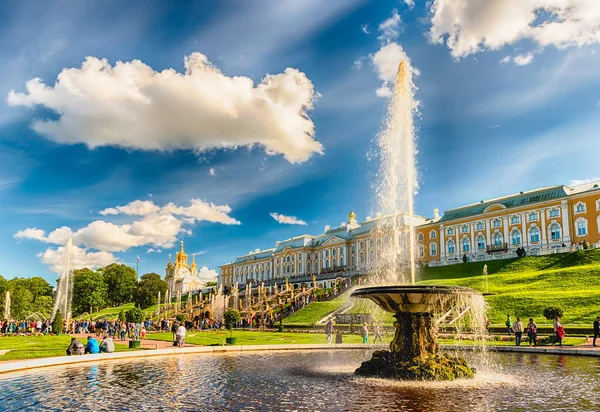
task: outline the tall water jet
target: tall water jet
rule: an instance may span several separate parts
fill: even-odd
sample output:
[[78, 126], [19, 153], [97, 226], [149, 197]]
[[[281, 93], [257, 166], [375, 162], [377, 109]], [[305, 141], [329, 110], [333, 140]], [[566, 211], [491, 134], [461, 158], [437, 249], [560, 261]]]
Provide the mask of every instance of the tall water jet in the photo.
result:
[[73, 282], [71, 271], [71, 257], [73, 245], [70, 237], [64, 249], [64, 255], [63, 272], [59, 279], [53, 308], [51, 316], [51, 321], [53, 321], [58, 310], [60, 310], [64, 320], [68, 323], [70, 319], [71, 313], [72, 294]]
[[7, 289], [5, 296], [4, 313], [4, 319], [6, 320], [10, 320], [11, 315], [10, 310], [11, 302], [10, 297], [10, 293]]
[[[403, 60], [399, 65], [395, 82], [394, 93], [390, 101], [384, 123], [384, 129], [379, 133], [377, 141], [380, 152], [380, 160], [379, 179], [376, 191], [377, 205], [380, 211], [388, 217], [379, 220], [378, 225], [382, 225], [381, 230], [391, 235], [391, 244], [387, 245], [380, 259], [381, 265], [376, 276], [378, 282], [385, 283], [410, 280], [411, 284], [415, 284], [415, 239], [413, 213], [414, 194], [417, 187], [416, 157], [416, 149], [413, 116], [417, 109], [417, 104], [414, 98], [414, 85], [412, 79], [413, 68], [407, 60]], [[409, 267], [410, 279], [398, 279], [407, 263]]]

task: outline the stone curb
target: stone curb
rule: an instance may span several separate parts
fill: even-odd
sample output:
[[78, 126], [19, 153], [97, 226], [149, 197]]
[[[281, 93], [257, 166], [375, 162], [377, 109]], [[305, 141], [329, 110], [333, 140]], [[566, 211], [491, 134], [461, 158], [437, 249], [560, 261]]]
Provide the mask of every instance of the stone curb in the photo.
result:
[[160, 349], [152, 349], [136, 351], [81, 355], [77, 356], [66, 356], [32, 359], [0, 363], [0, 374], [45, 367], [90, 363], [95, 363], [101, 361], [119, 359], [144, 358], [163, 356], [187, 354], [208, 354], [225, 353], [229, 352], [234, 353], [255, 352], [317, 350], [335, 350], [364, 349], [368, 350], [377, 349], [387, 349], [389, 345], [358, 344], [281, 344], [279, 345], [251, 345], [229, 346], [198, 346], [178, 348]]
[[[592, 349], [579, 349], [567, 347], [559, 348], [561, 347], [539, 347], [495, 346], [487, 346], [485, 349], [494, 352], [528, 353], [541, 354], [585, 356], [596, 357], [600, 357], [600, 351]], [[460, 351], [482, 351], [485, 347], [479, 346], [474, 346], [444, 345], [440, 345], [441, 350], [453, 351], [451, 350]]]

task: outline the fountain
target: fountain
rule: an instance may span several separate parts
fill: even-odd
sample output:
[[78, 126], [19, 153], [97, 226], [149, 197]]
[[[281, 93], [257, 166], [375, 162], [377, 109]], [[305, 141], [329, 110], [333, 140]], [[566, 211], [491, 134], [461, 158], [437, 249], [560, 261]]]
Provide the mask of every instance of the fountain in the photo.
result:
[[4, 313], [4, 319], [6, 320], [10, 320], [11, 313], [10, 312], [10, 308], [11, 302], [10, 297], [10, 293], [7, 289], [5, 296]]
[[472, 289], [442, 286], [415, 286], [415, 240], [413, 216], [413, 201], [416, 185], [415, 144], [413, 114], [416, 110], [412, 77], [412, 69], [408, 61], [404, 60], [399, 64], [395, 85], [395, 91], [389, 106], [384, 131], [379, 135], [378, 143], [381, 153], [380, 182], [377, 192], [380, 208], [389, 218], [380, 220], [381, 231], [390, 233], [392, 240], [389, 251], [383, 255], [383, 262], [375, 277], [378, 282], [387, 283], [401, 281], [402, 267], [408, 262], [411, 286], [379, 286], [357, 289], [350, 296], [369, 299], [386, 311], [394, 314], [396, 332], [389, 351], [377, 351], [355, 371], [356, 375], [411, 380], [449, 380], [474, 377], [474, 371], [462, 358], [440, 355], [437, 340], [437, 322], [434, 316], [446, 313], [458, 305], [461, 300], [468, 299], [478, 300], [481, 295]]
[[70, 319], [71, 311], [73, 280], [71, 274], [71, 257], [73, 245], [71, 237], [69, 238], [64, 249], [64, 257], [63, 272], [59, 279], [53, 308], [50, 320], [53, 321], [58, 310], [60, 310], [64, 320], [68, 323]]

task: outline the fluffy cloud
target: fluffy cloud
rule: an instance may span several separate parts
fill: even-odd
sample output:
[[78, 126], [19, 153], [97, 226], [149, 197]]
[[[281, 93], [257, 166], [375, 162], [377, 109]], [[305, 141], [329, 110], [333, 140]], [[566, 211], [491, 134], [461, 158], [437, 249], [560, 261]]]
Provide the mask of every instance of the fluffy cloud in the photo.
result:
[[382, 86], [376, 90], [377, 96], [382, 97], [390, 97], [393, 93], [392, 89], [394, 84], [400, 62], [403, 60], [410, 61], [403, 49], [402, 46], [396, 43], [389, 43], [378, 50], [371, 58], [372, 63], [375, 67], [379, 77], [383, 82]]
[[592, 183], [600, 182], [600, 177], [591, 177], [593, 178], [581, 179], [570, 180], [567, 186], [576, 186], [585, 184]]
[[216, 281], [217, 276], [218, 274], [216, 270], [212, 269], [210, 269], [206, 266], [202, 266], [198, 271], [198, 275], [199, 279], [205, 282], [210, 281]]
[[270, 216], [279, 223], [281, 224], [300, 225], [307, 225], [307, 222], [298, 218], [294, 216], [287, 216], [282, 214], [276, 213], [270, 213]]
[[404, 0], [404, 2], [407, 6], [409, 9], [413, 9], [415, 5], [415, 1], [413, 0]]
[[146, 253], [150, 254], [151, 253], [162, 253], [162, 250], [161, 249], [149, 248], [148, 248], [146, 252]]
[[398, 9], [394, 9], [391, 16], [379, 25], [378, 29], [381, 33], [379, 39], [387, 43], [396, 40], [399, 35], [401, 22], [402, 24], [401, 18], [397, 10]]
[[596, 0], [474, 0], [435, 0], [432, 6], [431, 27], [429, 33], [430, 40], [437, 43], [445, 42], [454, 57], [461, 57], [488, 49], [495, 50], [524, 39], [530, 39], [542, 47], [553, 45], [560, 48], [600, 43], [600, 3]]
[[510, 56], [506, 56], [500, 60], [500, 64], [507, 64], [511, 62], [511, 61], [515, 64], [519, 66], [524, 66], [529, 64], [533, 62], [534, 58], [534, 54], [532, 53], [528, 53], [526, 54], [520, 54], [514, 57], [514, 58]]
[[209, 175], [212, 176], [216, 176], [216, 170], [214, 168], [210, 168], [209, 171]]
[[41, 229], [35, 228], [28, 228], [17, 232], [14, 236], [15, 238], [20, 239], [29, 239], [36, 240], [45, 241], [45, 231]]
[[184, 207], [177, 206], [172, 203], [167, 204], [162, 210], [167, 213], [171, 213], [177, 215], [181, 215], [192, 219], [195, 221], [207, 221], [215, 223], [220, 223], [230, 225], [238, 225], [242, 223], [228, 215], [230, 214], [232, 208], [228, 205], [217, 205], [205, 202], [199, 199], [191, 199], [190, 206]]
[[118, 206], [114, 208], [108, 208], [98, 212], [102, 215], [115, 215], [120, 214], [133, 215], [144, 216], [149, 214], [158, 212], [161, 209], [151, 201], [136, 200], [124, 206]]
[[[118, 261], [118, 259], [111, 253], [103, 251], [93, 252], [86, 249], [75, 246], [73, 246], [70, 258], [70, 269], [80, 269], [85, 267], [93, 269], [105, 266]], [[62, 246], [55, 249], [49, 248], [44, 252], [37, 255], [43, 263], [48, 265], [53, 272], [60, 274], [63, 272], [64, 268], [65, 246]]]
[[37, 119], [32, 126], [35, 131], [58, 143], [68, 144], [85, 143], [88, 147], [111, 146], [145, 150], [165, 150], [188, 149], [200, 152], [212, 149], [259, 145], [270, 155], [281, 154], [290, 162], [304, 162], [314, 153], [322, 153], [322, 145], [314, 139], [314, 125], [307, 113], [312, 109], [315, 96], [313, 85], [305, 74], [296, 69], [288, 68], [282, 73], [267, 76], [256, 86], [250, 78], [241, 76], [231, 77], [225, 75], [202, 54], [194, 53], [184, 58], [185, 74], [168, 68], [159, 73], [140, 61], [118, 62], [112, 67], [106, 60], [88, 56], [80, 68], [64, 68], [53, 86], [47, 86], [38, 77], [26, 83], [27, 93], [8, 92], [8, 104], [14, 106], [42, 106], [57, 113], [59, 119]]

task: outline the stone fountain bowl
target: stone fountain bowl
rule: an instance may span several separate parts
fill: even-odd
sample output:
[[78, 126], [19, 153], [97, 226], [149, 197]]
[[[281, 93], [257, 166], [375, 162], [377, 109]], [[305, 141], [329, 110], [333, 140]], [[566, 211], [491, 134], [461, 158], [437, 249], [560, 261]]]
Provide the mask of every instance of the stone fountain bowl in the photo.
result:
[[405, 312], [412, 313], [438, 313], [446, 311], [462, 297], [466, 297], [479, 294], [476, 290], [470, 288], [454, 286], [438, 286], [408, 285], [406, 286], [389, 286], [367, 287], [358, 289], [351, 293], [351, 297], [364, 298], [370, 299], [385, 311], [393, 313]]

